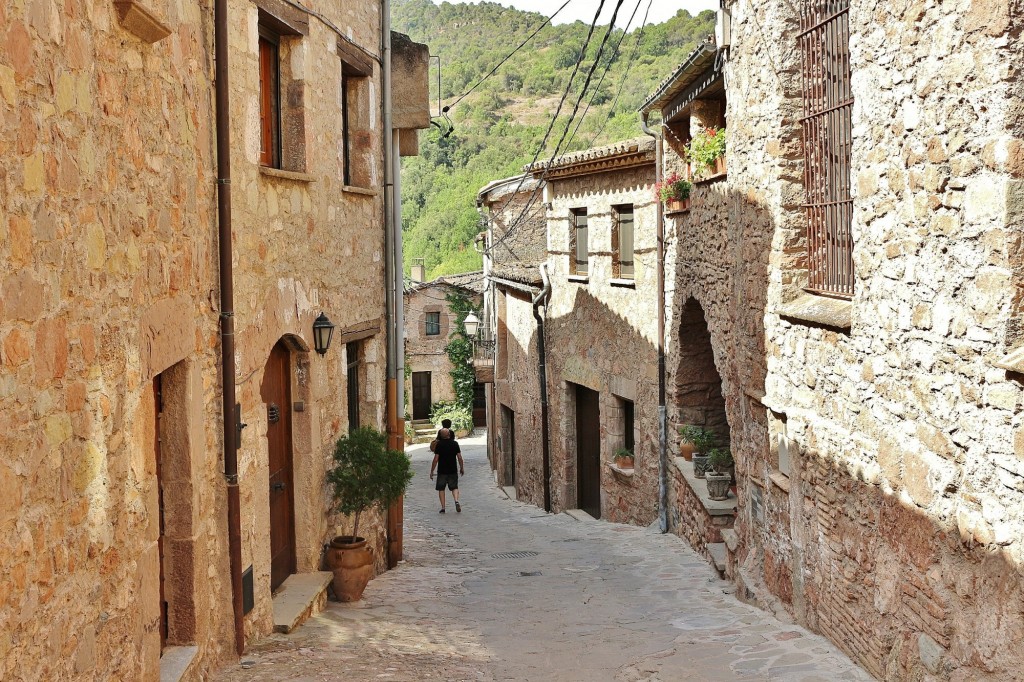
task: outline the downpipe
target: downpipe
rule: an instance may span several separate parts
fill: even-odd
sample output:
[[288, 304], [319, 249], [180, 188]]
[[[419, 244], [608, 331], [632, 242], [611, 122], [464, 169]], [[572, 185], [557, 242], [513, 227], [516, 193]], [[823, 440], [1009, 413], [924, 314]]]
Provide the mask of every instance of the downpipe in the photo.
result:
[[546, 362], [544, 318], [539, 311], [541, 305], [546, 307], [551, 291], [551, 286], [547, 271], [547, 263], [540, 265], [543, 286], [541, 290], [532, 300], [533, 315], [537, 323], [538, 333], [538, 369], [540, 384], [541, 406], [542, 470], [544, 493], [544, 508], [546, 512], [551, 512], [551, 486], [550, 479], [551, 475], [548, 418], [548, 395], [546, 375]]
[[229, 99], [228, 0], [215, 0], [215, 96], [217, 172], [218, 231], [222, 381], [223, 455], [228, 509], [227, 513], [229, 565], [236, 650], [239, 655], [243, 653], [245, 644], [241, 565], [240, 497], [238, 484], [237, 443], [240, 434], [235, 411], [236, 400], [235, 381], [236, 377], [234, 331], [232, 246]]
[[[665, 329], [665, 247], [664, 208], [662, 202], [657, 202], [657, 289], [658, 293], [657, 306], [658, 390], [659, 410], [659, 528], [662, 533], [668, 533], [668, 471], [666, 386]], [[643, 132], [654, 139], [656, 148], [656, 181], [661, 183], [663, 174], [663, 136], [649, 127], [647, 119], [649, 114], [645, 112], [641, 116], [641, 127]]]

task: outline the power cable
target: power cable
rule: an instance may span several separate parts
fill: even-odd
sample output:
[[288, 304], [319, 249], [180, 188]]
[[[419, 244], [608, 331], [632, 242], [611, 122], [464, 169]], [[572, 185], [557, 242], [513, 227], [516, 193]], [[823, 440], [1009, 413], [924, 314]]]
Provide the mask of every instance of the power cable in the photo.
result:
[[[590, 68], [562, 134], [552, 154], [551, 161], [557, 158], [562, 148], [574, 119], [586, 94], [594, 74], [598, 67], [619, 12], [624, 0], [617, 0], [609, 26], [599, 47], [593, 63]], [[550, 162], [544, 168], [541, 174], [540, 182], [516, 220], [505, 233], [491, 248], [504, 242], [521, 225], [521, 220], [533, 205], [536, 200], [538, 191], [546, 179], [550, 166]], [[588, 37], [588, 43], [604, 2], [602, 1]], [[548, 131], [553, 128], [554, 123], [557, 119], [557, 110]], [[536, 156], [533, 163], [536, 163]], [[586, 44], [583, 51], [585, 52]], [[508, 200], [511, 201], [513, 197]]]
[[483, 77], [476, 82], [471, 88], [457, 98], [453, 103], [442, 108], [442, 113], [445, 113], [455, 106], [487, 80], [505, 63], [519, 51], [531, 40], [563, 10], [573, 0], [566, 0], [558, 10], [543, 22], [518, 46], [509, 54], [504, 58]]

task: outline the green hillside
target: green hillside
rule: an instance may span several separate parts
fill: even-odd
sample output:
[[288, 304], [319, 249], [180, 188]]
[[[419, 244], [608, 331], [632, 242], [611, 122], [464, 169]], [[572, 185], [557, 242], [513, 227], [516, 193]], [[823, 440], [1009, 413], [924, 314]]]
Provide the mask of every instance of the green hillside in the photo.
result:
[[[475, 203], [476, 191], [492, 180], [517, 174], [534, 156], [561, 97], [590, 26], [577, 22], [547, 27], [476, 90], [451, 108], [454, 132], [445, 139], [436, 126], [421, 135], [420, 156], [403, 159], [402, 173], [404, 242], [406, 271], [413, 258], [425, 258], [429, 278], [479, 269], [482, 261], [471, 245], [480, 228]], [[706, 35], [714, 31], [714, 12], [706, 11], [694, 16], [682, 10], [667, 22], [645, 27], [638, 49], [636, 28], [624, 36], [621, 30], [613, 31], [580, 111], [593, 99], [593, 105], [565, 152], [640, 136], [636, 108]], [[434, 5], [430, 0], [393, 0], [393, 28], [429, 45], [431, 53], [441, 57], [441, 94], [443, 105], [450, 105], [532, 33], [545, 17], [540, 14], [505, 8], [495, 3]], [[562, 113], [566, 120], [604, 35], [604, 26], [595, 31], [587, 54]], [[625, 0], [618, 24], [627, 21], [637, 2]], [[549, 141], [547, 157], [562, 133], [564, 123], [558, 122]], [[640, 25], [648, 0], [641, 0], [633, 26]], [[433, 114], [437, 114], [437, 92], [432, 90]], [[436, 72], [432, 69], [432, 88], [436, 88]], [[623, 79], [636, 48], [637, 56]], [[552, 2], [552, 12], [561, 3]]]

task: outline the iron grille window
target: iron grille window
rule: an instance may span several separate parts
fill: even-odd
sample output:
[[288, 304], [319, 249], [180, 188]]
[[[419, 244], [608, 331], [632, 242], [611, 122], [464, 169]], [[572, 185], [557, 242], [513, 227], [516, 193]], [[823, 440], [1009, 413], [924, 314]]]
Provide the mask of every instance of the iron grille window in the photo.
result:
[[570, 228], [570, 274], [579, 275], [588, 275], [588, 215], [586, 209], [572, 209], [572, 224]]
[[854, 276], [852, 255], [853, 243], [851, 228], [853, 203], [851, 193], [852, 110], [853, 98], [851, 87], [849, 0], [802, 0], [799, 37], [803, 75], [803, 129], [808, 253], [809, 289], [819, 293], [848, 297], [853, 296]]
[[613, 273], [614, 278], [634, 279], [634, 214], [632, 205], [613, 206], [614, 219], [613, 226], [613, 246], [614, 250]]
[[440, 312], [428, 312], [426, 315], [426, 336], [440, 335], [441, 332], [440, 327]]

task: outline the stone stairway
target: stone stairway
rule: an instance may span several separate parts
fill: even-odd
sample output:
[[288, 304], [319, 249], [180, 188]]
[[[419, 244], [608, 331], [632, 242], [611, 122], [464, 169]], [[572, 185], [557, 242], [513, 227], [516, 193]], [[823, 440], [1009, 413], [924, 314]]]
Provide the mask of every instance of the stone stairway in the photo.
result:
[[428, 443], [433, 440], [436, 435], [436, 429], [430, 420], [415, 420], [411, 422], [416, 435], [413, 443]]

